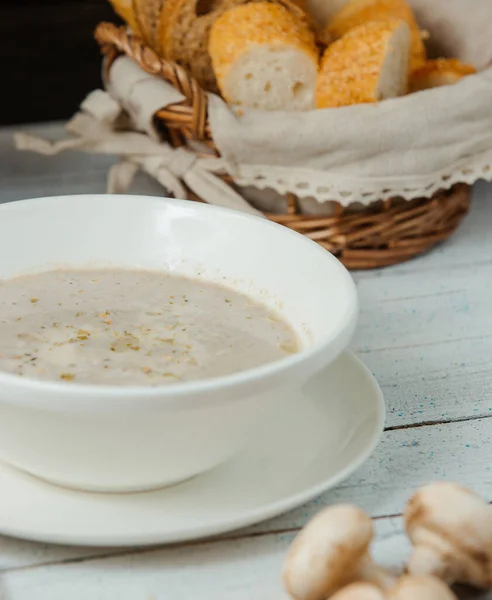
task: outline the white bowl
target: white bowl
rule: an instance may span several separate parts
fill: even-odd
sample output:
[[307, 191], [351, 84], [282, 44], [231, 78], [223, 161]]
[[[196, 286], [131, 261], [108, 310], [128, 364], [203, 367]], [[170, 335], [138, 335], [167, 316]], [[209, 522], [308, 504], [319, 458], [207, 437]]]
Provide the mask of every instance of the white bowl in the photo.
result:
[[0, 205], [0, 278], [64, 266], [83, 267], [113, 266], [164, 270], [220, 282], [240, 290], [280, 311], [299, 333], [305, 348], [299, 353], [258, 368], [218, 378], [158, 387], [118, 387], [35, 381], [0, 372], [0, 459], [55, 484], [92, 491], [140, 491], [175, 483], [212, 468], [232, 456], [254, 433], [256, 425], [268, 418], [282, 418], [282, 401], [290, 389], [299, 388], [311, 377], [335, 359], [348, 344], [357, 320], [357, 297], [354, 283], [345, 268], [328, 252], [305, 237], [260, 218], [192, 202], [133, 196], [85, 195], [37, 199]]

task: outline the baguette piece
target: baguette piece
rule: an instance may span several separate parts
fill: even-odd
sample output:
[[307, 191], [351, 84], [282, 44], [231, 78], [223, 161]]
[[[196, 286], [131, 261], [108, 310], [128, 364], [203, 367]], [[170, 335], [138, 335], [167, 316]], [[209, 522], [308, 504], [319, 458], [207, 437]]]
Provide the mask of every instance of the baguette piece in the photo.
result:
[[373, 21], [357, 27], [328, 47], [323, 56], [316, 89], [316, 104], [318, 108], [338, 107], [361, 103], [371, 103], [405, 94], [407, 89], [411, 39], [410, 30], [405, 20]]
[[159, 28], [160, 18], [166, 0], [133, 0], [133, 11], [137, 22], [138, 30], [142, 36], [147, 45], [157, 52], [160, 50]]
[[133, 0], [109, 0], [114, 10], [130, 27], [134, 32], [138, 33], [139, 29], [136, 17], [133, 6]]
[[208, 50], [208, 41], [211, 27], [215, 20], [226, 10], [245, 0], [166, 0], [165, 4], [160, 17], [159, 32], [160, 39], [159, 43], [161, 55], [183, 66], [203, 88], [217, 93], [218, 89]]
[[420, 91], [441, 86], [454, 84], [465, 77], [476, 73], [476, 69], [471, 65], [463, 63], [457, 59], [450, 59], [440, 58], [433, 60], [429, 60], [411, 72], [409, 79], [409, 93]]
[[[160, 52], [162, 56], [179, 64], [189, 71], [202, 87], [207, 90], [217, 92], [218, 88], [208, 49], [210, 32], [212, 25], [220, 15], [230, 8], [251, 1], [249, 0], [165, 0], [165, 2], [160, 21]], [[298, 6], [305, 0], [269, 0], [285, 4], [294, 14], [305, 15], [304, 11]]]
[[313, 109], [318, 62], [318, 54], [313, 34], [304, 18], [281, 5], [264, 2], [257, 2], [234, 7], [219, 17], [212, 26], [209, 43], [209, 50], [218, 84], [224, 98], [231, 104], [266, 110], [288, 110], [295, 111]]
[[324, 39], [330, 40], [337, 40], [355, 27], [367, 22], [384, 19], [400, 19], [406, 22], [410, 29], [412, 37], [411, 56], [411, 70], [424, 62], [426, 58], [426, 53], [422, 35], [412, 10], [405, 0], [350, 0], [332, 19], [328, 24], [323, 35]]

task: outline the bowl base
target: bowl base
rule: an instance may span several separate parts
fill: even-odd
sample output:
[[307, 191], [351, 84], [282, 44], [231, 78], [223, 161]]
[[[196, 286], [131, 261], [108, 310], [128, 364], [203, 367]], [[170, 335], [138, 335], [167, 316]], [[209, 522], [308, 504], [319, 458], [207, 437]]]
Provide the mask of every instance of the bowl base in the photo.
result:
[[[134, 486], [126, 486], [86, 485], [58, 479], [37, 474], [25, 469], [20, 466], [9, 461], [3, 460], [2, 462], [6, 465], [32, 477], [41, 482], [70, 491], [75, 492], [95, 494], [115, 494], [115, 495], [144, 493], [162, 490], [173, 487], [191, 480], [203, 473], [202, 471], [184, 477], [158, 483]], [[212, 469], [207, 469], [206, 472]]]

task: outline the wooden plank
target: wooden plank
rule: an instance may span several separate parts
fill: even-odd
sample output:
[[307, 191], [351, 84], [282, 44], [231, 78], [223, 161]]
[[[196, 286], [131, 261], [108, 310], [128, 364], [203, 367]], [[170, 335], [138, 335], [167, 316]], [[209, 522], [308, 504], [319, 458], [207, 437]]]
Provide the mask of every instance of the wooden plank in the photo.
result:
[[[384, 517], [401, 514], [407, 500], [418, 487], [428, 482], [438, 479], [457, 481], [472, 488], [492, 501], [492, 461], [490, 451], [492, 431], [492, 418], [474, 421], [421, 427], [386, 432], [381, 443], [367, 463], [343, 484], [306, 505], [278, 518], [241, 531], [227, 534], [227, 538], [239, 539], [266, 533], [292, 531], [300, 527], [321, 508], [334, 503], [347, 502], [356, 504], [375, 517]], [[77, 558], [94, 556], [101, 552], [90, 549], [65, 549], [46, 545], [26, 544], [6, 540], [0, 544], [0, 570], [4, 571]]]
[[475, 490], [492, 502], [492, 457], [490, 450], [492, 439], [492, 418], [469, 421], [386, 431], [382, 441], [366, 464], [345, 482], [335, 489], [326, 493], [309, 504], [269, 522], [250, 528], [247, 532], [284, 530], [301, 526], [322, 507], [334, 503], [344, 502], [355, 503], [375, 517], [401, 514], [407, 501], [418, 487], [434, 480], [456, 481]]
[[[281, 573], [284, 557], [294, 534], [287, 532], [273, 535], [266, 535], [240, 540], [225, 540], [211, 544], [188, 545], [176, 548], [161, 549], [131, 555], [41, 567], [36, 569], [12, 571], [3, 575], [0, 585], [0, 593], [10, 600], [67, 600], [107, 599], [130, 600], [188, 600], [192, 598], [209, 600], [289, 600], [281, 582]], [[376, 537], [373, 553], [378, 563], [399, 572], [405, 563], [410, 547], [402, 529], [401, 518], [379, 520], [375, 523]], [[492, 595], [481, 595], [482, 600], [491, 599]]]
[[[3, 591], [9, 600], [40, 600], [46, 598], [53, 600], [79, 600], [113, 598], [120, 600], [150, 599], [157, 600], [188, 600], [194, 597], [204, 600], [279, 600], [288, 598], [282, 589], [280, 574], [285, 553], [293, 537], [292, 533], [264, 536], [237, 541], [226, 541], [210, 544], [191, 545], [102, 560], [88, 561], [78, 564], [38, 568], [34, 570], [11, 572], [2, 576]], [[401, 558], [402, 545], [397, 533], [398, 523], [385, 523], [379, 526], [382, 535], [379, 552], [393, 560], [391, 550], [399, 549]]]
[[[492, 419], [481, 418], [492, 412], [490, 395], [492, 372], [488, 364], [492, 349], [492, 319], [488, 313], [492, 247], [488, 224], [492, 215], [492, 186], [478, 185], [470, 216], [452, 240], [427, 256], [390, 269], [355, 274], [363, 306], [360, 325], [353, 346], [379, 379], [387, 398], [389, 428], [373, 457], [347, 482], [308, 505], [272, 521], [227, 536], [226, 540], [141, 553], [129, 551], [129, 556], [75, 563], [86, 558], [115, 553], [111, 550], [77, 549], [34, 544], [1, 538], [0, 544], [0, 598], [91, 598], [182, 598], [283, 599], [278, 580], [278, 568], [293, 532], [323, 505], [341, 501], [355, 502], [374, 515], [386, 518], [377, 522], [384, 535], [376, 546], [376, 554], [384, 561], [402, 562], [407, 547], [396, 520], [385, 517], [400, 513], [406, 499], [422, 483], [438, 478], [460, 481], [491, 498], [490, 450]], [[106, 173], [115, 158], [93, 156], [75, 152], [53, 157], [13, 152], [11, 129], [0, 131], [0, 201], [63, 193], [104, 192]], [[162, 196], [162, 187], [142, 176], [132, 190]], [[27, 127], [42, 135], [58, 137], [64, 133], [61, 124]], [[432, 426], [417, 426], [428, 421], [449, 422]], [[53, 566], [31, 568], [48, 563]]]
[[[0, 128], [0, 180], [3, 185], [7, 184], [10, 190], [24, 190], [26, 183], [32, 185], [39, 181], [51, 181], [50, 194], [57, 194], [57, 187], [67, 179], [71, 181], [78, 180], [82, 182], [95, 173], [104, 175], [116, 159], [111, 156], [98, 155], [77, 151], [67, 151], [55, 156], [47, 156], [25, 151], [16, 151], [13, 136], [15, 132], [21, 131], [50, 140], [56, 140], [68, 137], [64, 130], [64, 123], [57, 123], [17, 126]], [[5, 201], [2, 193], [2, 201]]]
[[428, 346], [394, 349], [360, 354], [361, 358], [376, 376], [385, 396], [387, 410], [386, 427], [403, 427], [424, 422], [438, 422], [477, 418], [492, 415], [492, 369], [490, 363], [492, 352], [492, 336], [488, 338], [445, 342]]
[[[60, 139], [66, 136], [62, 123], [42, 124], [4, 128], [0, 129], [0, 203], [23, 199], [55, 195], [90, 193], [105, 193], [109, 168], [118, 160], [113, 156], [97, 155], [76, 151], [70, 151], [54, 156], [45, 156], [29, 152], [20, 152], [15, 150], [13, 139], [14, 132], [23, 131], [48, 139]], [[145, 174], [138, 174], [132, 187], [133, 193], [148, 195], [165, 196], [165, 191], [160, 184]]]
[[[375, 271], [373, 278], [357, 277], [362, 309], [361, 318], [353, 348], [360, 353], [380, 381], [387, 397], [389, 410], [388, 425], [395, 426], [425, 421], [447, 420], [487, 414], [491, 406], [486, 390], [490, 382], [490, 373], [486, 358], [492, 350], [492, 314], [488, 309], [488, 282], [492, 269], [492, 264], [463, 269], [448, 269], [446, 278], [436, 277], [434, 272], [398, 274], [391, 270]], [[14, 172], [13, 176], [6, 175], [1, 195], [4, 200], [48, 194], [102, 192], [105, 188], [105, 171], [113, 161], [108, 157], [95, 157], [82, 153], [69, 153], [56, 157], [44, 157], [29, 153], [13, 153], [11, 149], [1, 154], [0, 168], [6, 173]], [[162, 193], [162, 187], [142, 175], [134, 187], [144, 193]], [[56, 138], [63, 134], [61, 126], [41, 125], [33, 129], [36, 133]], [[44, 175], [47, 164], [53, 165], [58, 162], [63, 166], [63, 174]], [[8, 142], [3, 131], [0, 148]], [[26, 163], [19, 162], [19, 157], [25, 157]]]
[[85, 548], [53, 545], [30, 542], [2, 536], [0, 536], [0, 600], [6, 600], [2, 595], [1, 578], [1, 574], [12, 569], [16, 569], [45, 564], [54, 564], [86, 558], [114, 554], [114, 550], [97, 548]]
[[366, 352], [384, 349], [401, 348], [475, 338], [482, 338], [492, 335], [492, 311], [490, 311], [490, 288], [489, 283], [492, 273], [492, 263], [460, 269], [448, 269], [444, 278], [418, 273], [410, 273], [402, 277], [390, 276], [359, 281], [358, 285], [363, 313], [358, 326], [355, 341], [355, 348], [359, 351]]
[[474, 267], [448, 269], [444, 279], [429, 273], [409, 273], [399, 276], [389, 275], [359, 280], [358, 285], [362, 309], [357, 331], [352, 347], [368, 365], [380, 383], [385, 394], [388, 410], [387, 425], [392, 427], [431, 421], [443, 421], [491, 415], [492, 401], [489, 391], [492, 380], [492, 370], [489, 357], [492, 353], [492, 313], [489, 307], [490, 288], [489, 283], [492, 273], [492, 264]]
[[[90, 171], [85, 176], [81, 175], [47, 177], [41, 177], [30, 179], [26, 178], [21, 186], [6, 179], [1, 185], [0, 194], [0, 203], [31, 198], [57, 195], [88, 194], [105, 194], [107, 184], [107, 171]], [[139, 173], [135, 181], [135, 193], [142, 195], [162, 195], [162, 187], [154, 180], [145, 174]]]

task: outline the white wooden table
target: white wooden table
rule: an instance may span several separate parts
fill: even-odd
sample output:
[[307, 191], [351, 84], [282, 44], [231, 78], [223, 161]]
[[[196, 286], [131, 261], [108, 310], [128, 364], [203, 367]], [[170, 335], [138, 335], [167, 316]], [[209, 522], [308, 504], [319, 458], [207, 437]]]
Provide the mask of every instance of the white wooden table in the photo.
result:
[[[374, 550], [377, 559], [390, 566], [403, 564], [409, 548], [402, 530], [401, 512], [405, 502], [419, 485], [437, 479], [455, 480], [469, 486], [492, 501], [492, 235], [492, 185], [477, 184], [471, 212], [455, 237], [426, 256], [394, 268], [355, 274], [363, 310], [353, 348], [375, 374], [385, 393], [388, 413], [385, 436], [371, 459], [347, 481], [310, 504], [274, 520], [203, 543], [191, 543], [167, 548], [123, 550], [57, 547], [0, 538], [0, 600], [286, 600], [278, 577], [285, 552], [296, 531], [322, 506], [340, 501], [358, 504], [374, 517], [378, 534]], [[103, 192], [110, 159], [73, 153], [51, 158], [13, 151], [10, 129], [0, 130], [0, 201], [59, 194]], [[133, 191], [159, 195], [163, 192], [155, 183], [142, 177], [136, 181]], [[59, 124], [26, 128], [48, 137], [60, 137], [62, 129]]]

